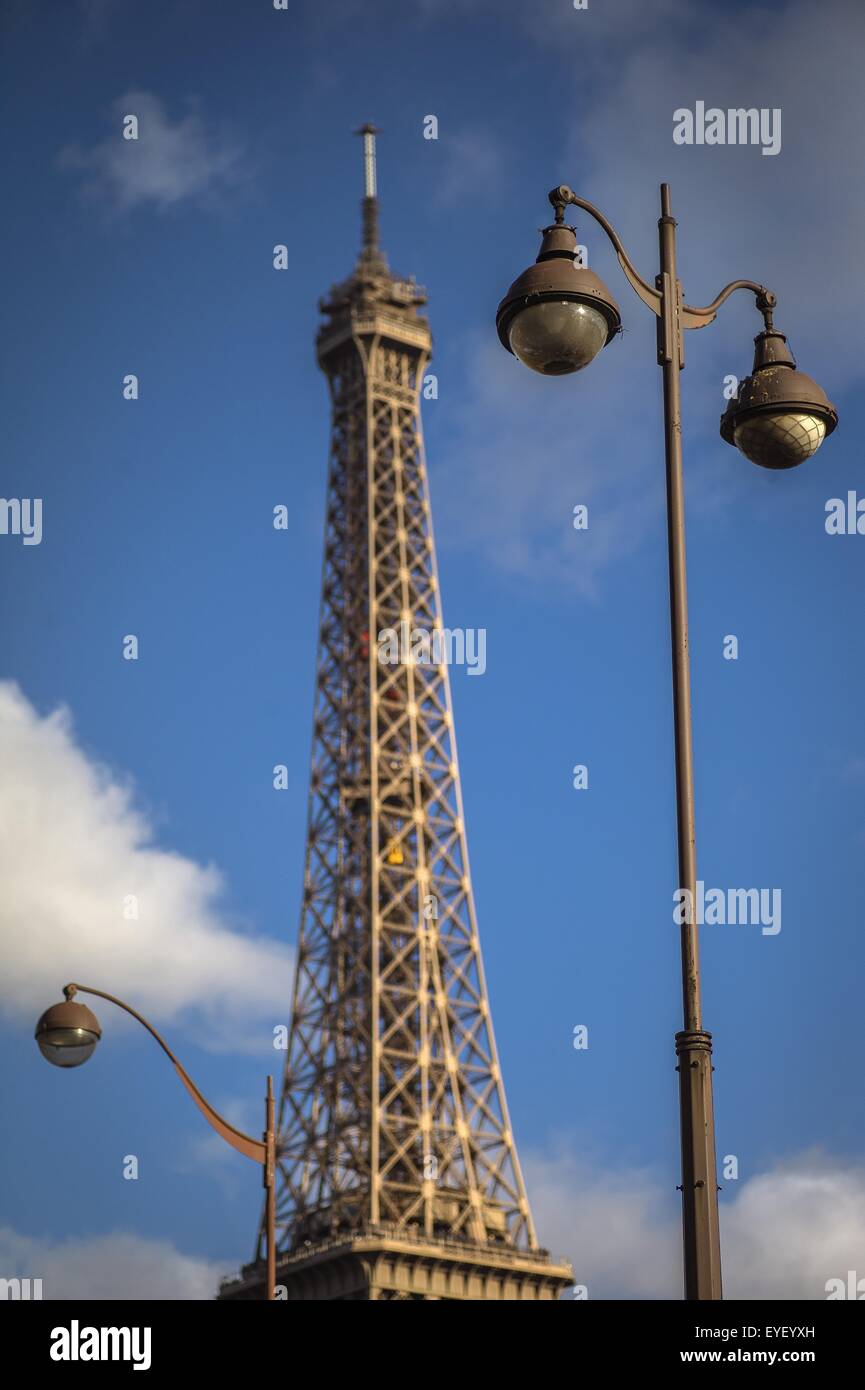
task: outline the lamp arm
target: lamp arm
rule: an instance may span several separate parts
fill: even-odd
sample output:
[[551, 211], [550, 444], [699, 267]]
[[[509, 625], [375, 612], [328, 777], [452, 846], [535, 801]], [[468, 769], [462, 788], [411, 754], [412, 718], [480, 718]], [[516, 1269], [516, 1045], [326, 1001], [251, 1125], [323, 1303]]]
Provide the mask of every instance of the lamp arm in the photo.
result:
[[736, 290], [743, 289], [751, 291], [755, 294], [757, 308], [763, 314], [767, 330], [771, 328], [772, 313], [777, 302], [776, 296], [764, 286], [746, 279], [738, 279], [726, 285], [711, 304], [700, 308], [682, 304], [682, 319], [684, 328], [697, 328], [708, 325], [716, 318], [718, 309]]
[[118, 998], [104, 991], [74, 983], [65, 985], [63, 992], [68, 1001], [78, 992], [87, 993], [107, 1000], [127, 1012], [148, 1030], [171, 1061], [181, 1081], [197, 1106], [215, 1131], [238, 1152], [261, 1164], [265, 1163], [267, 1155], [265, 1143], [247, 1135], [230, 1124], [215, 1110], [201, 1093], [164, 1040], [152, 1025], [132, 1007]]
[[641, 277], [629, 257], [619, 236], [600, 210], [586, 200], [579, 197], [566, 185], [560, 185], [549, 193], [549, 199], [556, 211], [556, 222], [563, 222], [565, 205], [578, 206], [595, 219], [610, 240], [626, 278], [641, 300], [659, 317], [662, 313], [662, 298], [660, 292]]
[[[659, 317], [663, 314], [662, 296], [659, 291], [641, 277], [630, 259], [618, 234], [598, 208], [576, 195], [567, 185], [560, 185], [549, 193], [549, 199], [555, 209], [557, 222], [563, 222], [565, 205], [574, 205], [589, 213], [603, 230], [612, 244], [626, 278], [642, 301]], [[771, 328], [771, 315], [777, 301], [775, 295], [764, 286], [750, 280], [740, 279], [727, 284], [709, 306], [701, 307], [681, 304], [681, 324], [684, 329], [700, 328], [713, 322], [721, 305], [738, 289], [746, 289], [755, 293], [758, 309], [763, 313], [767, 328]]]

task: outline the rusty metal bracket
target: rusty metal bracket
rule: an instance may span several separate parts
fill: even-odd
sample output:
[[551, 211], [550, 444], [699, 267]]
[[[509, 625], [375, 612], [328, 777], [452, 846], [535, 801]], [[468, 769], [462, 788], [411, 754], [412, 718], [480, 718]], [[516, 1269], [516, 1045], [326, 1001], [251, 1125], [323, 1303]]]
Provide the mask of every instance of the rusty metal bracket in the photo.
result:
[[[554, 208], [557, 223], [563, 222], [565, 206], [571, 205], [581, 208], [595, 220], [610, 240], [626, 278], [639, 297], [660, 320], [664, 316], [663, 297], [658, 288], [654, 288], [641, 277], [629, 257], [619, 236], [603, 214], [591, 203], [577, 196], [568, 185], [559, 185], [549, 193], [549, 199]], [[687, 305], [682, 300], [681, 285], [677, 283], [677, 299], [679, 307], [679, 322], [681, 330], [702, 328], [713, 322], [721, 305], [738, 289], [748, 289], [756, 295], [758, 308], [765, 318], [768, 313], [767, 327], [771, 327], [771, 313], [777, 301], [775, 295], [764, 286], [749, 280], [741, 279], [729, 283], [709, 305], [702, 307]], [[665, 347], [671, 341], [669, 333], [664, 329]], [[680, 366], [684, 366], [683, 347], [680, 351]], [[660, 361], [673, 359], [659, 357]]]
[[641, 277], [627, 254], [620, 238], [606, 218], [594, 205], [579, 197], [566, 185], [560, 185], [549, 193], [549, 199], [555, 209], [557, 222], [562, 220], [565, 206], [574, 205], [589, 213], [600, 226], [612, 244], [626, 278], [641, 300], [659, 317], [662, 311], [661, 297], [657, 290]]

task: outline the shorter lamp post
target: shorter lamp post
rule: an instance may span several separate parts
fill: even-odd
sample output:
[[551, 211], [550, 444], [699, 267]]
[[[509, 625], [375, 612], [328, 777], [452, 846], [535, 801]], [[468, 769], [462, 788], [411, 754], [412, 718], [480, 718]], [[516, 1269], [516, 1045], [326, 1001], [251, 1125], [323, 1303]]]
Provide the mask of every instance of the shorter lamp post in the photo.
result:
[[91, 987], [70, 983], [64, 987], [65, 1002], [52, 1005], [40, 1018], [35, 1031], [35, 1037], [42, 1055], [54, 1065], [67, 1068], [80, 1066], [90, 1058], [101, 1036], [101, 1027], [92, 1010], [73, 999], [78, 991], [105, 999], [127, 1012], [148, 1030], [171, 1061], [184, 1086], [213, 1129], [236, 1150], [262, 1166], [265, 1192], [266, 1262], [266, 1299], [275, 1300], [275, 1151], [274, 1097], [272, 1077], [268, 1075], [265, 1103], [265, 1129], [261, 1140], [254, 1139], [228, 1123], [206, 1100], [155, 1028], [133, 1008], [115, 996]]
[[[793, 468], [811, 457], [837, 425], [837, 412], [818, 384], [797, 369], [784, 337], [772, 324], [776, 298], [765, 286], [746, 279], [731, 281], [705, 308], [685, 304], [676, 266], [676, 231], [668, 185], [662, 185], [659, 230], [660, 269], [652, 285], [640, 275], [603, 212], [562, 184], [549, 193], [556, 221], [544, 229], [538, 259], [513, 282], [498, 307], [496, 323], [501, 344], [532, 370], [547, 376], [564, 376], [584, 369], [622, 327], [617, 301], [595, 273], [575, 263], [576, 230], [564, 222], [565, 207], [573, 205], [589, 214], [609, 238], [627, 282], [657, 320], [657, 363], [662, 369], [665, 443], [677, 808], [679, 886], [696, 902], [696, 861], [680, 394], [685, 330], [708, 326], [731, 294], [740, 289], [753, 293], [765, 327], [756, 337], [753, 373], [740, 383], [721, 420], [721, 436], [757, 465], [776, 470]], [[683, 1029], [676, 1034], [680, 1100], [685, 1298], [698, 1301], [722, 1298], [711, 1065], [712, 1035], [703, 1026], [697, 923], [691, 911], [681, 925]]]

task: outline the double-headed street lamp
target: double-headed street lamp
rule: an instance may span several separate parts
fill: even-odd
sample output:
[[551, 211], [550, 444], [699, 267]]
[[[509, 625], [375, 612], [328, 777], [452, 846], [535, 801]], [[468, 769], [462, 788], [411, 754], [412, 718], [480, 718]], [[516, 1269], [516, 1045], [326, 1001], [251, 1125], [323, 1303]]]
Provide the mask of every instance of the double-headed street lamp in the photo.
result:
[[588, 212], [608, 235], [628, 283], [657, 318], [657, 357], [663, 376], [677, 803], [679, 887], [687, 891], [691, 909], [681, 927], [681, 949], [684, 1028], [675, 1035], [680, 1094], [685, 1298], [704, 1300], [722, 1298], [712, 1087], [711, 1034], [703, 1029], [697, 930], [693, 909], [696, 899], [696, 873], [692, 742], [679, 374], [684, 364], [684, 330], [711, 324], [719, 308], [737, 288], [752, 291], [764, 320], [764, 330], [756, 336], [753, 373], [743, 380], [721, 419], [721, 436], [757, 465], [782, 470], [805, 462], [837, 425], [837, 412], [815, 381], [797, 370], [784, 335], [773, 327], [774, 294], [748, 279], [730, 282], [704, 309], [685, 305], [676, 271], [676, 224], [671, 214], [669, 186], [661, 185], [660, 270], [653, 287], [639, 275], [612, 226], [598, 209], [561, 184], [548, 195], [555, 210], [555, 223], [545, 228], [538, 260], [516, 279], [499, 305], [496, 322], [501, 343], [527, 366], [543, 375], [564, 375], [583, 369], [622, 327], [618, 305], [597, 274], [575, 263], [576, 229], [564, 223], [565, 206], [574, 205]]
[[206, 1100], [160, 1035], [146, 1019], [125, 1002], [100, 990], [71, 983], [64, 987], [65, 1002], [51, 1006], [40, 1018], [35, 1031], [35, 1037], [42, 1055], [52, 1064], [66, 1068], [77, 1067], [89, 1059], [101, 1037], [101, 1028], [93, 1012], [85, 1005], [75, 1002], [74, 996], [79, 991], [103, 998], [123, 1009], [148, 1030], [171, 1061], [183, 1084], [202, 1113], [216, 1132], [236, 1150], [262, 1165], [265, 1191], [266, 1267], [266, 1299], [275, 1300], [275, 1160], [276, 1148], [272, 1076], [268, 1076], [265, 1103], [265, 1128], [261, 1141], [252, 1138], [230, 1124]]

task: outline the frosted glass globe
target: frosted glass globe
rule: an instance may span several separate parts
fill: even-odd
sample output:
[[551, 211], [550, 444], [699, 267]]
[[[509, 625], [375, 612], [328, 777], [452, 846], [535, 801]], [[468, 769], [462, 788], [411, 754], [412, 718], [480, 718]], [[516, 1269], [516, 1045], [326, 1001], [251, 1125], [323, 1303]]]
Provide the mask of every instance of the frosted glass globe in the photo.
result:
[[84, 1029], [69, 1028], [65, 1029], [53, 1029], [37, 1036], [38, 1045], [43, 1057], [54, 1065], [66, 1068], [82, 1065], [92, 1054], [98, 1041], [98, 1036]]
[[822, 443], [826, 433], [826, 424], [820, 417], [806, 413], [782, 412], [775, 414], [766, 412], [757, 414], [742, 421], [734, 428], [734, 443], [750, 461], [764, 467], [778, 469], [794, 467], [805, 461], [815, 453]]
[[509, 331], [509, 342], [512, 352], [528, 367], [544, 375], [562, 375], [580, 370], [590, 363], [607, 341], [608, 327], [604, 314], [590, 305], [572, 301], [554, 301], [550, 300], [528, 306], [515, 315]]

